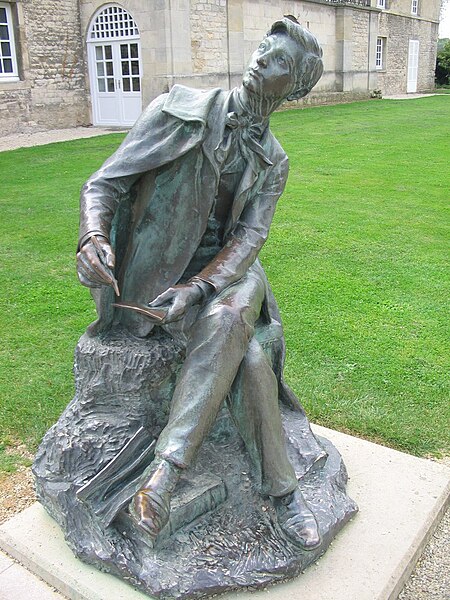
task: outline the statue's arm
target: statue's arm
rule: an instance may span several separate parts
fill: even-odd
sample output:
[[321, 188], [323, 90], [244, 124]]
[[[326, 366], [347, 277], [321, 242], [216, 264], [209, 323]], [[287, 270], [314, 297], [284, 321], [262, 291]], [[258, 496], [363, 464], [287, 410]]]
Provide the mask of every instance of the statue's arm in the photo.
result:
[[127, 196], [135, 182], [142, 176], [144, 165], [148, 162], [152, 147], [153, 131], [160, 132], [161, 108], [165, 97], [158, 97], [143, 113], [118, 149], [83, 186], [80, 195], [80, 217], [79, 238], [77, 250], [77, 271], [80, 282], [87, 287], [99, 287], [103, 285], [112, 285], [117, 293], [119, 292], [114, 275], [115, 253], [110, 241], [111, 224], [117, 209], [122, 199]]
[[277, 202], [283, 191], [287, 180], [288, 172], [288, 160], [286, 156], [273, 168], [261, 190], [249, 201], [225, 245], [212, 262], [207, 265], [195, 278], [207, 283], [217, 292], [237, 281], [243, 276], [256, 259], [268, 236]]
[[80, 204], [80, 230], [77, 251], [77, 271], [80, 282], [87, 287], [98, 287], [104, 285], [112, 285], [115, 289], [117, 296], [119, 291], [114, 275], [115, 261], [115, 253], [110, 241], [111, 223], [121, 199], [128, 193], [140, 174], [136, 174], [114, 178], [107, 178], [102, 175], [103, 166], [99, 171], [90, 178], [82, 188]]
[[114, 285], [113, 273], [115, 257], [110, 241], [111, 224], [119, 204], [143, 174], [174, 160], [202, 141], [204, 128], [200, 120], [188, 125], [183, 120], [175, 118], [163, 110], [167, 97], [166, 93], [155, 99], [142, 114], [119, 148], [83, 186], [80, 199], [80, 225], [77, 255], [78, 274], [81, 283], [89, 287], [95, 287], [103, 285]]
[[163, 132], [167, 134], [168, 118], [161, 112], [167, 95], [162, 95], [157, 98], [147, 107], [115, 153], [107, 159], [98, 171], [93, 174], [83, 186], [80, 195], [80, 221], [78, 251], [93, 234], [108, 239], [109, 239], [112, 220], [120, 202], [128, 193], [136, 181], [141, 177], [143, 173], [151, 169], [154, 161], [155, 148], [161, 152], [162, 141], [164, 137]]
[[[175, 108], [184, 113], [190, 99], [189, 90], [179, 91], [180, 86], [175, 86], [176, 93], [170, 105], [173, 112], [168, 111], [167, 104], [171, 94], [162, 94], [150, 103], [144, 111], [119, 148], [87, 182], [82, 189], [80, 203], [80, 224], [79, 247], [93, 234], [108, 238], [113, 217], [121, 200], [130, 190], [134, 184], [143, 174], [158, 168], [181, 157], [194, 147], [201, 144], [204, 137], [205, 125], [199, 110], [187, 121], [180, 117], [175, 116]], [[203, 113], [217, 94], [216, 90], [205, 96]]]

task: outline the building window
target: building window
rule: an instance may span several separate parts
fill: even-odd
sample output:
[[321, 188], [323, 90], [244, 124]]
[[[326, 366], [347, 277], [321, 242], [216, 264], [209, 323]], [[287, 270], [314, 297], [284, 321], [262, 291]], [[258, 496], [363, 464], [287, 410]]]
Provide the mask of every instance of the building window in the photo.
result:
[[377, 8], [381, 8], [385, 9], [386, 7], [386, 0], [377, 0], [377, 5], [376, 3]]
[[380, 37], [377, 38], [376, 49], [376, 69], [380, 70], [385, 68], [385, 56], [386, 38]]
[[92, 26], [90, 34], [90, 40], [101, 40], [117, 38], [126, 38], [139, 36], [139, 31], [135, 22], [130, 14], [125, 10], [117, 6], [108, 6], [99, 13]]
[[[139, 30], [132, 16], [126, 10], [114, 5], [103, 9], [97, 15], [91, 26], [88, 36], [88, 42], [95, 42], [95, 66], [89, 67], [95, 72], [97, 81], [97, 89], [99, 93], [115, 93], [119, 88], [124, 92], [141, 92], [141, 68], [139, 54]], [[123, 39], [124, 43], [120, 43]]]
[[412, 0], [411, 11], [413, 15], [418, 15], [418, 0]]
[[5, 81], [18, 81], [18, 73], [16, 55], [12, 18], [11, 7], [9, 3], [0, 2], [0, 82]]

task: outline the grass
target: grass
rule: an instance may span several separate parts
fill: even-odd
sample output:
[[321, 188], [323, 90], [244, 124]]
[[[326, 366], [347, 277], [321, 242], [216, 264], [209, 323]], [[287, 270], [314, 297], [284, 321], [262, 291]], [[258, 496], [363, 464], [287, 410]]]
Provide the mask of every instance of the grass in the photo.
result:
[[[95, 312], [88, 290], [79, 286], [74, 269], [78, 214], [78, 191], [85, 180], [119, 144], [123, 135], [113, 135], [0, 153], [0, 167], [2, 175], [1, 211], [2, 215], [2, 249], [0, 257], [0, 329], [2, 333], [2, 343], [0, 349], [0, 470], [11, 470], [14, 453], [14, 441], [24, 441], [34, 450], [44, 432], [57, 418], [73, 394], [72, 369], [73, 351], [77, 340], [87, 324], [94, 319]], [[6, 455], [1, 446], [12, 447], [11, 453]]]
[[[450, 104], [447, 97], [437, 96], [409, 101], [377, 101], [276, 113], [271, 126], [290, 157], [291, 171], [287, 189], [281, 201], [262, 258], [282, 311], [288, 347], [287, 377], [313, 420], [419, 455], [449, 454], [448, 307], [449, 282], [447, 269], [449, 172], [448, 167]], [[123, 135], [111, 135], [1, 153], [2, 191], [2, 240], [0, 290], [2, 305], [0, 324], [3, 338], [0, 351], [0, 470], [10, 470], [22, 459], [14, 454], [14, 445], [23, 441], [33, 450], [47, 428], [55, 421], [73, 394], [72, 363], [75, 342], [95, 315], [88, 291], [77, 283], [74, 268], [78, 215], [78, 190], [89, 175], [116, 149]]]

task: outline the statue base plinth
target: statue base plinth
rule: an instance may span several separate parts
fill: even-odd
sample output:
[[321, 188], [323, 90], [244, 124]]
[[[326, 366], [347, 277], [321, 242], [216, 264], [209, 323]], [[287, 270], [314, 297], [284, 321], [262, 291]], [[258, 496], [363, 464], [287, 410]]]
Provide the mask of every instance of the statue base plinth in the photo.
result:
[[[345, 493], [347, 473], [339, 453], [330, 442], [315, 439], [304, 413], [281, 406], [289, 457], [295, 469], [301, 490], [318, 522], [322, 543], [315, 551], [304, 551], [291, 543], [279, 528], [272, 502], [259, 494], [260, 483], [253, 471], [242, 441], [225, 408], [201, 449], [194, 465], [183, 474], [183, 479], [173, 499], [171, 521], [152, 547], [127, 515], [127, 502], [151, 458], [151, 444], [166, 423], [172, 390], [184, 353], [170, 338], [163, 336], [141, 340], [126, 338], [119, 334], [105, 339], [83, 336], [77, 346], [75, 364], [76, 395], [57, 423], [44, 437], [33, 467], [39, 500], [59, 524], [71, 549], [82, 560], [117, 576], [153, 596], [166, 599], [200, 597], [243, 587], [259, 588], [297, 575], [322, 555], [337, 532], [357, 511], [356, 505]], [[123, 482], [127, 492], [122, 496], [115, 495], [116, 482]]]

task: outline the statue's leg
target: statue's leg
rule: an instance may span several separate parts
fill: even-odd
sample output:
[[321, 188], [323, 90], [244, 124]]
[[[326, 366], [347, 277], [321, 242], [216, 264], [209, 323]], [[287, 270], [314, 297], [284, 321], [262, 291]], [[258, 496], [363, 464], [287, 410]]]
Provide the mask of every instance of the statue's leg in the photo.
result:
[[231, 414], [255, 466], [260, 472], [262, 486], [260, 491], [265, 495], [276, 497], [283, 496], [293, 491], [297, 486], [296, 474], [287, 456], [285, 437], [282, 425], [278, 399], [278, 383], [267, 356], [258, 341], [253, 338], [241, 363], [230, 394], [229, 407]]
[[278, 383], [269, 361], [259, 342], [253, 337], [242, 361], [232, 387], [229, 403], [230, 411], [256, 468], [261, 473], [261, 493], [272, 497], [277, 514], [279, 525], [291, 541], [305, 549], [315, 549], [321, 542], [315, 518], [305, 501], [299, 488], [294, 470], [288, 458], [278, 401]]
[[253, 335], [255, 322], [259, 316], [264, 296], [264, 287], [259, 277], [250, 270], [245, 277], [216, 297], [203, 308], [191, 330], [186, 349], [186, 358], [178, 377], [172, 400], [168, 424], [161, 433], [155, 449], [156, 455], [166, 459], [182, 468], [188, 467], [192, 462], [199, 448], [215, 421], [220, 408], [230, 390]]
[[178, 378], [172, 401], [168, 424], [161, 433], [155, 449], [156, 458], [151, 466], [147, 482], [134, 498], [132, 511], [138, 522], [152, 537], [156, 537], [168, 520], [170, 508], [170, 498], [182, 469], [190, 465], [216, 419], [219, 409], [230, 391], [237, 389], [236, 376], [241, 384], [241, 401], [233, 400], [233, 413], [245, 440], [262, 468], [264, 492], [273, 497], [279, 524], [292, 541], [305, 548], [315, 548], [320, 541], [315, 519], [305, 502], [299, 489], [293, 468], [288, 459], [278, 405], [278, 392], [276, 378], [258, 342], [253, 339], [254, 327], [260, 313], [266, 288], [257, 270], [251, 270], [240, 281], [217, 296], [202, 309], [191, 331], [186, 348], [186, 358]]
[[[220, 408], [230, 390], [254, 332], [254, 325], [259, 316], [266, 289], [258, 271], [251, 269], [241, 280], [212, 299], [202, 308], [189, 332], [186, 348], [186, 358], [178, 376], [172, 400], [168, 423], [161, 433], [155, 449], [155, 459], [149, 469], [147, 481], [135, 496], [131, 508], [137, 521], [152, 537], [156, 537], [169, 518], [170, 498], [179, 476], [181, 469], [188, 467], [196, 457], [197, 452], [215, 421]], [[178, 328], [166, 326], [170, 333], [174, 334]]]

